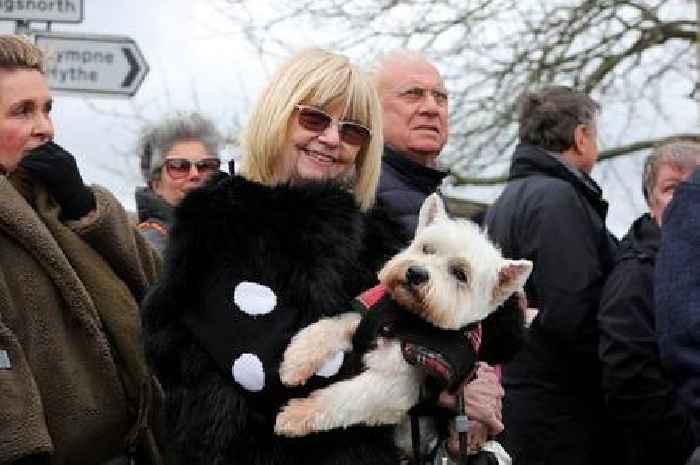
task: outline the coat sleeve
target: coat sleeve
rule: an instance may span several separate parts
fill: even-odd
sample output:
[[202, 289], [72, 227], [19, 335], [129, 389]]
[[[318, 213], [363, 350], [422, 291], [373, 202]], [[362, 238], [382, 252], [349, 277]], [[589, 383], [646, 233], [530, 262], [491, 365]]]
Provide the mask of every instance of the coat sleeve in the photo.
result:
[[96, 186], [92, 188], [96, 199], [96, 210], [78, 222], [73, 222], [70, 226], [106, 260], [117, 274], [129, 287], [133, 295], [139, 300], [143, 297], [147, 288], [154, 283], [160, 271], [161, 259], [159, 254], [129, 220], [126, 212], [118, 201], [106, 189]]
[[664, 217], [661, 245], [657, 258], [655, 281], [656, 312], [659, 350], [662, 362], [669, 372], [686, 406], [690, 411], [692, 424], [696, 435], [700, 435], [700, 311], [700, 275], [698, 268], [700, 257], [700, 171], [696, 171], [690, 181], [678, 187]]
[[46, 423], [40, 393], [18, 338], [9, 328], [5, 319], [8, 314], [17, 314], [10, 306], [12, 305], [10, 293], [5, 282], [3, 273], [0, 269], [0, 464], [10, 464], [22, 458], [28, 458], [30, 463], [42, 463], [34, 461], [53, 451], [53, 446]]
[[599, 352], [602, 363], [603, 387], [607, 405], [616, 423], [622, 430], [630, 463], [659, 463], [683, 465], [693, 451], [694, 441], [687, 412], [681, 404], [670, 379], [661, 365], [656, 340], [653, 301], [653, 263], [641, 263], [634, 259], [628, 259], [620, 262], [609, 278], [604, 288], [597, 323], [600, 331]]
[[217, 229], [217, 216], [201, 207], [209, 204], [208, 199], [200, 200], [207, 193], [199, 191], [183, 202], [177, 211], [174, 225], [170, 232], [169, 247], [161, 279], [150, 290], [142, 304], [145, 349], [147, 358], [166, 392], [164, 414], [165, 440], [168, 445], [169, 463], [221, 463], [220, 451], [223, 444], [231, 443], [236, 435], [251, 434], [246, 428], [248, 415], [245, 400], [240, 396], [232, 395], [229, 381], [224, 379], [212, 358], [193, 337], [180, 318], [187, 310], [196, 309], [200, 302], [201, 285], [198, 272], [208, 267], [209, 257], [218, 252], [221, 244], [210, 237]]
[[528, 295], [533, 291], [539, 314], [534, 323], [550, 337], [574, 349], [596, 357], [597, 347], [588, 347], [588, 342], [596, 339], [585, 331], [593, 331], [595, 327], [595, 316], [604, 280], [604, 275], [601, 263], [601, 232], [596, 230], [592, 213], [572, 187], [565, 183], [549, 184], [546, 192], [541, 192], [539, 200], [532, 203], [537, 206], [522, 215], [524, 223], [521, 243], [523, 256], [532, 259], [535, 264], [528, 286]]

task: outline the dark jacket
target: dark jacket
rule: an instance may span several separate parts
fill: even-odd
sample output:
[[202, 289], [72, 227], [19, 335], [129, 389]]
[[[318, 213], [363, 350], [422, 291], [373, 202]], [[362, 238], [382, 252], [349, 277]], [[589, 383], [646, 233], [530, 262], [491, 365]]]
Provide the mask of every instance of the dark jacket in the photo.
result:
[[600, 356], [603, 363], [603, 386], [607, 405], [617, 425], [621, 428], [626, 445], [626, 461], [629, 465], [684, 464], [694, 449], [694, 440], [687, 411], [682, 405], [668, 375], [661, 366], [657, 344], [653, 294], [653, 280], [655, 260], [661, 236], [660, 228], [649, 214], [644, 214], [634, 222], [621, 244], [616, 266], [605, 284], [598, 317], [600, 333]]
[[135, 198], [138, 214], [138, 228], [157, 250], [162, 254], [167, 243], [167, 236], [173, 221], [174, 213], [174, 208], [150, 188], [146, 187], [142, 187], [135, 190]]
[[[352, 298], [376, 283], [376, 270], [398, 249], [398, 226], [376, 210], [368, 214], [360, 212], [352, 195], [329, 184], [311, 184], [301, 187], [266, 187], [237, 176], [190, 193], [177, 207], [163, 278], [150, 294], [144, 307], [146, 350], [166, 392], [166, 443], [171, 446], [172, 462], [192, 465], [317, 464], [398, 464], [398, 458], [390, 427], [356, 427], [291, 439], [273, 435], [273, 425], [277, 411], [290, 397], [300, 397], [339, 378], [314, 376], [301, 388], [286, 388], [279, 381], [278, 366], [288, 342], [298, 330], [324, 316], [344, 312]], [[238, 292], [244, 282], [255, 283], [262, 297], [274, 295], [274, 305], [252, 316]], [[238, 362], [243, 360], [258, 371], [251, 377], [241, 378]]]
[[[523, 348], [513, 361], [505, 366], [503, 383], [506, 390], [504, 418], [512, 452], [523, 460], [518, 463], [536, 463], [547, 458], [554, 463], [594, 463], [591, 448], [599, 449], [592, 436], [604, 418], [598, 418], [603, 404], [600, 382], [596, 313], [604, 281], [612, 266], [617, 243], [605, 227], [607, 205], [597, 184], [585, 174], [565, 165], [558, 157], [536, 146], [521, 144], [516, 148], [506, 188], [487, 213], [486, 220], [490, 236], [502, 249], [504, 256], [528, 259], [534, 262], [534, 268], [525, 288], [529, 305], [540, 311], [531, 325]], [[562, 456], [553, 455], [556, 449]]]
[[449, 173], [418, 164], [390, 148], [385, 146], [382, 162], [382, 168], [377, 196], [377, 203], [383, 207], [392, 218], [400, 222], [402, 226], [402, 234], [405, 242], [409, 243], [415, 233], [418, 221], [418, 214], [423, 201], [430, 195], [436, 192], [442, 181]]
[[662, 230], [662, 239], [657, 261], [655, 284], [656, 318], [659, 349], [662, 362], [669, 372], [690, 415], [696, 437], [700, 437], [700, 355], [700, 275], [698, 268], [700, 261], [700, 169], [687, 182], [678, 186], [674, 193], [674, 198], [666, 209]]

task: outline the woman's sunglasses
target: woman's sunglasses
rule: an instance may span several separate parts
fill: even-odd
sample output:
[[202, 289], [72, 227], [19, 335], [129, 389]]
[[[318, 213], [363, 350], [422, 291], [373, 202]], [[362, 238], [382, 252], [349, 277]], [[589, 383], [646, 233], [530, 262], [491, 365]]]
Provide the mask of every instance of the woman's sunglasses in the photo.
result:
[[[314, 107], [302, 105], [295, 105], [298, 112], [298, 120], [300, 125], [307, 130], [320, 133], [326, 130], [332, 124], [333, 118], [324, 112]], [[370, 129], [358, 123], [350, 121], [338, 121], [338, 129], [340, 140], [350, 145], [359, 146], [367, 144], [371, 136]]]
[[168, 174], [175, 179], [181, 179], [186, 177], [189, 175], [192, 165], [194, 165], [199, 173], [206, 176], [214, 173], [219, 169], [221, 161], [217, 158], [207, 158], [195, 161], [184, 158], [167, 158], [164, 163]]

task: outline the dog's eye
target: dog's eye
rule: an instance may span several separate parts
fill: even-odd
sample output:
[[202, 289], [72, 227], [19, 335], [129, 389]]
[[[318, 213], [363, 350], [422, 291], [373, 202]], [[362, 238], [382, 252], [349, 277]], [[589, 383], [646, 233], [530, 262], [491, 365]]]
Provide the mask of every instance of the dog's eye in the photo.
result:
[[464, 269], [460, 268], [462, 267], [453, 266], [450, 270], [451, 274], [459, 281], [465, 283], [467, 282], [467, 274]]
[[424, 254], [431, 255], [435, 253], [435, 248], [428, 244], [423, 244], [422, 249], [422, 251]]

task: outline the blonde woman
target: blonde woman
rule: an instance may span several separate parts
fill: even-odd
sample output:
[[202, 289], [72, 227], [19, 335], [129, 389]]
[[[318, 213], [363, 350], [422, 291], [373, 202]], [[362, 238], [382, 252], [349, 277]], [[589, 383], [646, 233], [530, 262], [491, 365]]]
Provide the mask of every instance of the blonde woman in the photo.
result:
[[399, 459], [389, 427], [356, 427], [293, 439], [274, 436], [273, 427], [278, 410], [289, 398], [305, 396], [312, 390], [333, 382], [349, 368], [351, 360], [335, 359], [299, 388], [284, 387], [279, 380], [278, 367], [284, 350], [295, 332], [320, 318], [344, 311], [352, 298], [375, 283], [378, 268], [398, 248], [398, 226], [373, 208], [382, 148], [380, 104], [370, 79], [342, 55], [320, 50], [308, 50], [295, 55], [279, 69], [257, 103], [245, 133], [241, 174], [192, 192], [178, 205], [164, 277], [147, 299], [144, 310], [147, 352], [166, 392], [165, 442], [169, 445], [173, 464], [349, 464], [397, 464]]

